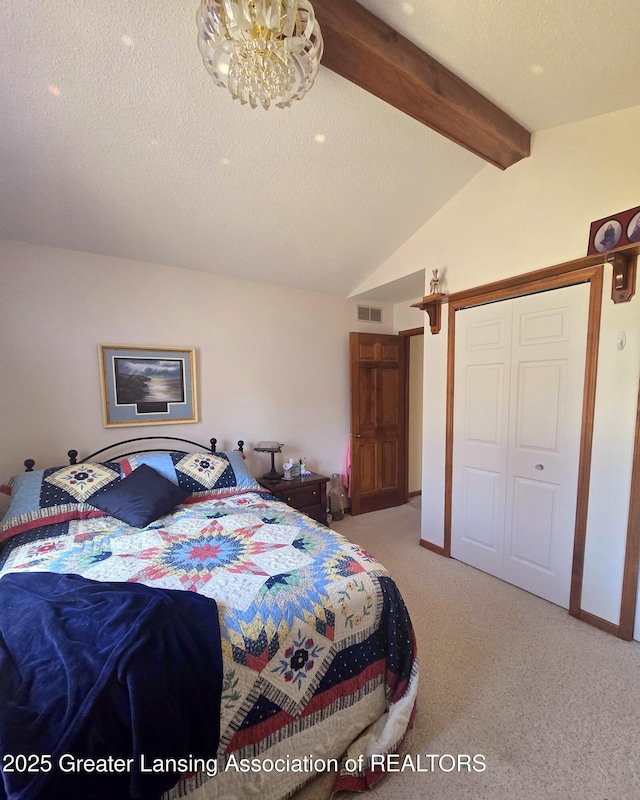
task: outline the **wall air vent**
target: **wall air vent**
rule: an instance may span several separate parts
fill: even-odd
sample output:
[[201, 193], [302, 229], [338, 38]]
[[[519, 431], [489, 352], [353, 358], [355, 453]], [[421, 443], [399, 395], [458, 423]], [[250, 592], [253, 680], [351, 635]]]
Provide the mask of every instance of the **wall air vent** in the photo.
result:
[[381, 323], [382, 321], [382, 308], [374, 307], [370, 307], [358, 305], [357, 310], [357, 317], [358, 321], [363, 321]]

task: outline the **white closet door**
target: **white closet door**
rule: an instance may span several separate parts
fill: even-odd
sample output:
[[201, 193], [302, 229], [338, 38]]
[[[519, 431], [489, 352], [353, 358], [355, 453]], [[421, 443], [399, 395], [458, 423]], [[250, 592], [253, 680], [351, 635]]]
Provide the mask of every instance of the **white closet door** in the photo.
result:
[[504, 518], [506, 495], [512, 315], [512, 303], [508, 301], [456, 311], [456, 349], [455, 356], [452, 527], [452, 556], [496, 576], [502, 576], [504, 540]]
[[[456, 323], [456, 374], [454, 412], [454, 467], [452, 529], [452, 556], [568, 608], [573, 550], [588, 315], [588, 284], [582, 284], [457, 312]], [[479, 364], [478, 334], [493, 330], [495, 335], [485, 337], [485, 363]], [[483, 448], [477, 446], [478, 430], [486, 440]], [[503, 341], [499, 341], [498, 330], [504, 325]], [[487, 445], [492, 433], [496, 444]]]

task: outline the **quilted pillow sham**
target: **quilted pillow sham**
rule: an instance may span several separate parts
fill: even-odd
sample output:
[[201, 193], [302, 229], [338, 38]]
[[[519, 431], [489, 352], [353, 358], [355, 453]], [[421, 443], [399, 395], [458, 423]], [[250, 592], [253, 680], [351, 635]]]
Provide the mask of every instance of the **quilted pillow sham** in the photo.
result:
[[263, 489], [247, 469], [242, 454], [238, 451], [213, 453], [155, 452], [136, 455], [123, 459], [121, 463], [123, 476], [126, 476], [142, 464], [149, 466], [173, 483], [198, 496], [205, 494], [224, 494], [248, 491], [259, 491]]
[[75, 519], [104, 516], [106, 514], [89, 503], [92, 497], [120, 480], [122, 476], [120, 464], [116, 462], [86, 463], [56, 467], [17, 474], [10, 480], [11, 500], [9, 508], [0, 525], [0, 543], [16, 534], [42, 526]]
[[143, 528], [171, 511], [188, 497], [190, 492], [175, 484], [147, 465], [142, 464], [124, 479], [111, 484], [105, 489], [92, 496], [90, 504], [133, 527]]

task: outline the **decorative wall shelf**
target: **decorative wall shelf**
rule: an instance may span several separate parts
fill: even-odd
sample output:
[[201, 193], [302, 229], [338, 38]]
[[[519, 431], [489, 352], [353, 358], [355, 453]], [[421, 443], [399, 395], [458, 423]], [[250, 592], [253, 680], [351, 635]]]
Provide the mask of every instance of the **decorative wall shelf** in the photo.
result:
[[[612, 267], [612, 279], [611, 298], [614, 303], [628, 302], [635, 295], [637, 264], [640, 253], [640, 242], [621, 246], [605, 253], [591, 255], [536, 271], [535, 274], [541, 278], [549, 278], [598, 265], [610, 263]], [[453, 294], [436, 293], [424, 296], [422, 301], [410, 305], [428, 313], [431, 334], [439, 333], [441, 328], [441, 307], [444, 302], [458, 302], [467, 296], [476, 295], [482, 290], [486, 293], [493, 291], [496, 295], [495, 299], [500, 299], [499, 294], [506, 290], [508, 295], [513, 287], [521, 283], [530, 283], [534, 273], [525, 273], [482, 286], [464, 290]]]
[[443, 301], [446, 296], [444, 293], [435, 293], [433, 294], [424, 296], [422, 301], [411, 305], [411, 307], [416, 307], [426, 312], [429, 316], [430, 328], [432, 334], [436, 334], [440, 332], [441, 326], [441, 309]]

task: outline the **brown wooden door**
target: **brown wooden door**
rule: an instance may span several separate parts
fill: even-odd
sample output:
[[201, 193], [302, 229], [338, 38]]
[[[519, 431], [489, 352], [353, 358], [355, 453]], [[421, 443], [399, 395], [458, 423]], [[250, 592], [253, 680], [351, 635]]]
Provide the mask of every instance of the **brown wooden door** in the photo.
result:
[[350, 337], [351, 444], [351, 510], [354, 515], [402, 504], [408, 502], [407, 469], [407, 337], [381, 334], [357, 333], [351, 332]]

